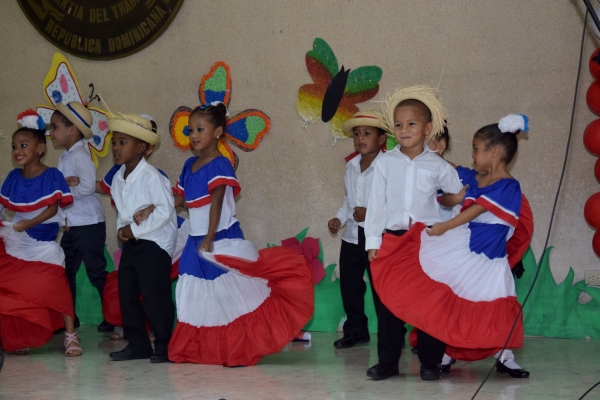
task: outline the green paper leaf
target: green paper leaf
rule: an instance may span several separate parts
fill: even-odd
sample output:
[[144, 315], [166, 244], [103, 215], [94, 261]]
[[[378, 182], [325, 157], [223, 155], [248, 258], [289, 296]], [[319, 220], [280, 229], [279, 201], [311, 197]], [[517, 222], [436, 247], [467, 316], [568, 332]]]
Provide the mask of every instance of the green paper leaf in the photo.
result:
[[376, 66], [364, 66], [353, 70], [349, 74], [345, 90], [345, 93], [352, 94], [362, 92], [374, 88], [378, 85], [382, 75], [382, 69]]
[[324, 40], [320, 38], [316, 38], [313, 43], [313, 50], [307, 52], [307, 55], [314, 58], [324, 65], [327, 70], [328, 70], [332, 77], [336, 75], [339, 71], [337, 59], [332, 50], [330, 46]]
[[227, 87], [227, 73], [225, 67], [218, 67], [213, 74], [205, 83], [204, 89], [216, 92], [222, 92], [226, 91]]

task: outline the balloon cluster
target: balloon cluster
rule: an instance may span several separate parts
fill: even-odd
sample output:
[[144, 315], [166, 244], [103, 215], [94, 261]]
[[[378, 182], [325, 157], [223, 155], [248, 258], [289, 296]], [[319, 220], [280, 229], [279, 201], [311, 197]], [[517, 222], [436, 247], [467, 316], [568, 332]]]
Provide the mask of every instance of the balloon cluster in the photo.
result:
[[[586, 101], [590, 110], [599, 117], [600, 115], [600, 47], [592, 53], [589, 62], [589, 70], [596, 80], [591, 84], [586, 94]], [[584, 215], [586, 220], [596, 231], [593, 237], [592, 244], [595, 253], [600, 257], [600, 192], [597, 192], [588, 199], [584, 207]], [[586, 128], [583, 135], [583, 142], [588, 151], [594, 155], [600, 157], [600, 119], [600, 118], [591, 122]], [[600, 183], [600, 158], [596, 161], [594, 168], [594, 175]]]

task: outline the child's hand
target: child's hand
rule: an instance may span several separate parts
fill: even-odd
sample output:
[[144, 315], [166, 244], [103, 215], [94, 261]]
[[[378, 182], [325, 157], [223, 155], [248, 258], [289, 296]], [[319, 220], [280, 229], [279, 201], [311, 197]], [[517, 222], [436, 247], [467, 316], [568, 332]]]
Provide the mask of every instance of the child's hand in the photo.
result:
[[198, 246], [198, 251], [199, 253], [203, 251], [210, 252], [214, 251], [213, 250], [213, 240], [206, 237], [201, 243], [199, 247]]
[[364, 207], [355, 207], [354, 210], [353, 217], [356, 222], [364, 222], [366, 217], [366, 208]]
[[466, 192], [469, 186], [469, 184], [467, 184], [463, 186], [463, 187], [456, 195], [457, 204], [462, 204], [466, 195]]
[[332, 218], [328, 223], [328, 227], [330, 231], [332, 234], [336, 234], [338, 231], [341, 225], [341, 221], [337, 218]]
[[154, 205], [151, 205], [147, 207], [134, 213], [133, 218], [135, 223], [139, 226], [141, 222], [142, 222], [147, 219], [154, 210], [155, 209]]
[[75, 176], [70, 176], [65, 178], [68, 185], [69, 186], [71, 187], [79, 185], [80, 181], [79, 177]]
[[443, 223], [438, 223], [434, 224], [431, 228], [427, 229], [426, 232], [429, 236], [438, 236], [442, 235], [446, 232], [447, 232], [449, 228], [446, 223], [442, 222]]
[[13, 230], [17, 231], [18, 232], [22, 232], [30, 228], [29, 224], [30, 225], [28, 220], [23, 220], [19, 221], [13, 225]]
[[136, 238], [135, 237], [132, 232], [131, 227], [132, 226], [128, 225], [123, 227], [118, 230], [118, 237], [121, 241], [126, 242], [127, 242]]
[[368, 258], [369, 262], [373, 262], [377, 257], [378, 253], [378, 249], [370, 249], [368, 252]]

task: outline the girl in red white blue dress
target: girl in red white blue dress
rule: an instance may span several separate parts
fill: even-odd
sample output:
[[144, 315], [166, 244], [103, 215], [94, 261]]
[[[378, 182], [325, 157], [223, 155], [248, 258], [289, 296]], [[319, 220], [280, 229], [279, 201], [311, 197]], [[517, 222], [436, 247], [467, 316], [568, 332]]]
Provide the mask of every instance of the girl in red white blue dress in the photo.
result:
[[0, 344], [3, 349], [20, 354], [27, 354], [30, 347], [39, 347], [49, 341], [55, 330], [65, 327], [65, 355], [71, 357], [83, 355], [74, 326], [74, 314], [69, 286], [65, 273], [64, 254], [56, 239], [60, 225], [64, 225], [64, 217], [60, 209], [72, 203], [73, 199], [64, 177], [58, 169], [46, 167], [40, 160], [46, 150], [45, 125], [42, 119], [31, 109], [17, 116], [22, 127], [12, 135], [12, 157], [15, 163], [21, 167], [11, 171], [3, 183], [0, 193], [0, 210], [7, 209], [15, 213], [11, 223], [0, 220]]
[[[527, 130], [527, 117], [520, 115], [512, 115], [502, 119], [499, 124], [488, 125], [478, 130], [473, 139], [473, 170], [459, 168], [463, 184], [468, 185], [464, 201], [458, 195], [446, 197], [450, 201], [443, 205], [450, 206], [462, 202], [461, 214], [449, 220], [433, 225], [429, 230], [423, 224], [415, 224], [409, 233], [401, 237], [386, 237], [377, 259], [372, 265], [374, 284], [383, 301], [396, 316], [446, 343], [446, 352], [450, 357], [463, 360], [479, 360], [495, 354], [504, 347], [516, 319], [516, 325], [506, 348], [520, 348], [523, 343], [523, 327], [516, 296], [515, 287], [507, 256], [507, 243], [518, 224], [522, 198], [519, 182], [509, 174], [507, 166], [517, 152], [517, 132]], [[521, 368], [512, 364], [504, 367], [512, 369]]]
[[256, 252], [252, 243], [246, 241], [235, 217], [235, 197], [241, 190], [231, 163], [218, 151], [218, 140], [225, 132], [227, 109], [223, 103], [215, 102], [196, 108], [189, 116], [189, 138], [194, 149], [202, 155], [187, 159], [177, 184], [175, 206], [186, 205], [189, 210], [191, 232], [180, 260], [176, 297], [178, 321], [169, 346], [169, 359], [177, 363], [188, 362], [225, 365], [230, 367], [254, 365], [265, 355], [280, 351], [311, 318], [314, 306], [314, 289], [310, 267], [303, 255], [284, 247], [273, 247]]

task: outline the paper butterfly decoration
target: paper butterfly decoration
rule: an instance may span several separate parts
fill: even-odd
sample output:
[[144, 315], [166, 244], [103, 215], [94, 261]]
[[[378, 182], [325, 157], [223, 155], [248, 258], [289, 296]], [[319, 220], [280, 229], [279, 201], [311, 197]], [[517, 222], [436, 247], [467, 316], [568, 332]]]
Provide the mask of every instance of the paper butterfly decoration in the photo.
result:
[[[271, 125], [269, 117], [260, 110], [248, 109], [229, 117], [227, 123], [223, 137], [218, 141], [218, 147], [221, 153], [229, 159], [236, 170], [240, 160], [227, 142], [231, 142], [244, 151], [252, 151], [258, 147], [263, 137], [269, 132]], [[203, 76], [200, 85], [198, 92], [201, 105], [210, 103], [214, 101], [221, 101], [229, 107], [232, 85], [229, 65], [219, 60], [212, 67], [209, 73]], [[189, 137], [188, 122], [192, 109], [186, 106], [181, 106], [175, 110], [171, 118], [169, 129], [175, 146], [184, 151], [191, 149], [191, 145]]]
[[[47, 126], [48, 126], [56, 104], [61, 102], [65, 104], [72, 101], [77, 101], [87, 106], [87, 103], [82, 96], [78, 82], [72, 68], [64, 56], [59, 53], [55, 53], [53, 59], [51, 67], [43, 82], [45, 95], [51, 106], [47, 105], [38, 105], [36, 111], [43, 119]], [[108, 154], [110, 146], [106, 145], [109, 143], [112, 136], [108, 129], [107, 118], [106, 111], [98, 108], [88, 107], [93, 119], [91, 129], [94, 135], [89, 139], [84, 139], [84, 146], [90, 155], [97, 169], [98, 167], [98, 157], [104, 157]], [[45, 135], [50, 135], [48, 130]]]
[[355, 105], [373, 98], [378, 93], [382, 70], [376, 66], [364, 66], [351, 71], [345, 70], [343, 65], [339, 70], [337, 58], [328, 44], [322, 38], [316, 38], [313, 43], [313, 49], [307, 53], [305, 58], [307, 69], [314, 83], [301, 86], [298, 92], [297, 110], [305, 123], [303, 128], [320, 120], [324, 122], [330, 122], [330, 130], [335, 139], [350, 138], [342, 130], [342, 124], [353, 116], [360, 109]]

